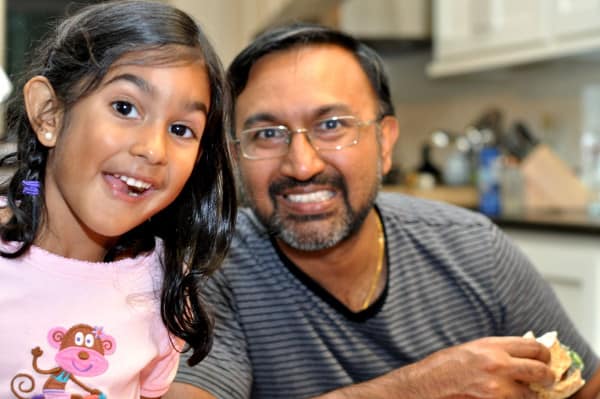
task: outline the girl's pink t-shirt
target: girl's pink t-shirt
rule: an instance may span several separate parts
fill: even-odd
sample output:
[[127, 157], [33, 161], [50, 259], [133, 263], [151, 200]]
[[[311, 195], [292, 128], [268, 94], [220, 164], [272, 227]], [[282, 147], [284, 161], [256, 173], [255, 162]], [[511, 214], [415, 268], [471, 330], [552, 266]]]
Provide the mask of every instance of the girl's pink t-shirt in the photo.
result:
[[157, 242], [157, 250], [150, 254], [108, 263], [93, 263], [64, 258], [32, 246], [27, 254], [17, 259], [0, 258], [0, 388], [0, 399], [16, 398], [11, 390], [17, 390], [22, 396], [31, 397], [43, 394], [45, 384], [56, 391], [46, 390], [46, 397], [58, 398], [78, 392], [85, 397], [92, 393], [102, 397], [123, 399], [144, 397], [159, 397], [165, 393], [177, 370], [179, 354], [174, 345], [181, 349], [181, 342], [170, 335], [161, 321], [159, 295], [162, 277], [158, 253], [161, 247]]

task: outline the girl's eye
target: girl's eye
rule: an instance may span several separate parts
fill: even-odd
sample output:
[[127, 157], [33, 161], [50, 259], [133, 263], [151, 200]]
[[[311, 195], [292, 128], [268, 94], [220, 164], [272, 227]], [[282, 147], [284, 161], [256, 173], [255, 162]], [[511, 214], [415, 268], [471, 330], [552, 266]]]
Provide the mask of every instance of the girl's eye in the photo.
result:
[[131, 118], [135, 118], [139, 117], [139, 113], [134, 105], [126, 101], [116, 101], [111, 104], [111, 105], [113, 109], [122, 115]]
[[170, 126], [169, 131], [173, 134], [182, 137], [186, 138], [195, 137], [194, 132], [188, 127], [184, 125], [180, 124], [175, 124]]

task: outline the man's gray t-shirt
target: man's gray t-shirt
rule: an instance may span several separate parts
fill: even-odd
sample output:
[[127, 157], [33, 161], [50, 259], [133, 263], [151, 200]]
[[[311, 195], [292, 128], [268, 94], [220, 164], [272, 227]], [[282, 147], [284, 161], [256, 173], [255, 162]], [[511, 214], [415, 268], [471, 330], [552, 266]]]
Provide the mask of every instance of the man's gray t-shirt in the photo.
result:
[[214, 346], [209, 356], [198, 365], [190, 369], [183, 356], [176, 380], [201, 387], [221, 399], [256, 398], [306, 398], [379, 376], [394, 369], [417, 361], [438, 350], [486, 336], [522, 335], [530, 329], [537, 335], [557, 329], [561, 341], [578, 351], [585, 361], [584, 377], [590, 378], [599, 363], [591, 348], [576, 331], [550, 288], [527, 260], [497, 227], [482, 215], [452, 206], [395, 194], [379, 194], [377, 205], [385, 229], [388, 270], [386, 288], [375, 303], [362, 312], [353, 313], [313, 281], [276, 249], [266, 231], [248, 210], [240, 210], [235, 238], [225, 264], [208, 283], [205, 292], [206, 300], [212, 304], [216, 313], [216, 328]]

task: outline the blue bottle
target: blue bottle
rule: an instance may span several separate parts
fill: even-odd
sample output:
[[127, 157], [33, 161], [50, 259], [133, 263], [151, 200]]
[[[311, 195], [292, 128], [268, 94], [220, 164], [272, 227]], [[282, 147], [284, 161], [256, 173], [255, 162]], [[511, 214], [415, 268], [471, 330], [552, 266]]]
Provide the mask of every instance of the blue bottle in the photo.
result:
[[501, 175], [501, 154], [497, 147], [485, 147], [480, 151], [479, 158], [478, 179], [479, 201], [479, 210], [484, 214], [491, 216], [495, 216], [501, 213], [500, 179]]

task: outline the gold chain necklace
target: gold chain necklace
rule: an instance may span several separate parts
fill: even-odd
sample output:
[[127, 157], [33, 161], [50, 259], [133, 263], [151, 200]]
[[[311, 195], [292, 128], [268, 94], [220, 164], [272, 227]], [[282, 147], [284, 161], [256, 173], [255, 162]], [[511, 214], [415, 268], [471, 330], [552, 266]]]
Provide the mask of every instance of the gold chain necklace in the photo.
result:
[[378, 230], [378, 256], [377, 267], [370, 287], [367, 295], [360, 310], [365, 310], [370, 304], [372, 297], [375, 292], [380, 278], [381, 272], [383, 268], [383, 263], [385, 248], [385, 238], [382, 223], [379, 216], [376, 214], [376, 218]]

